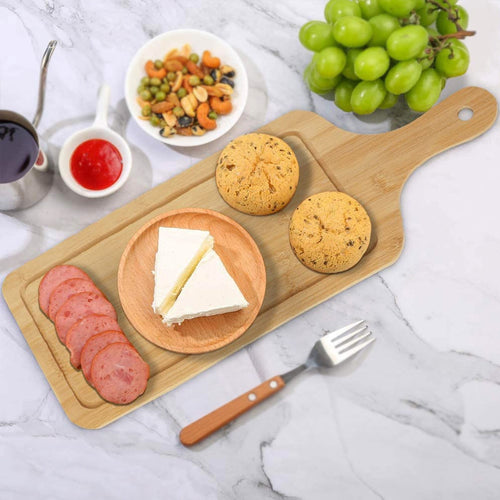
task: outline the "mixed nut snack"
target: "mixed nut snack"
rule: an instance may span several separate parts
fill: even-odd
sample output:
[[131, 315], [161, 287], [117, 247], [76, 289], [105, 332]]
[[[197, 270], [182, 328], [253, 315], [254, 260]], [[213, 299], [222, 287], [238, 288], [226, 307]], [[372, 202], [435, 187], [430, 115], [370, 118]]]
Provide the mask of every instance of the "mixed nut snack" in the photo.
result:
[[160, 136], [168, 138], [178, 134], [188, 136], [194, 135], [200, 136], [217, 127], [217, 116], [229, 114], [232, 110], [231, 96], [234, 88], [235, 71], [232, 67], [221, 64], [220, 58], [211, 55], [210, 51], [204, 50], [201, 59], [197, 53], [192, 53], [190, 45], [186, 45], [180, 50], [174, 49], [167, 53], [163, 60], [148, 60], [145, 65], [146, 76], [143, 77], [137, 90], [137, 101], [141, 108], [141, 119], [149, 121], [152, 126], [159, 127]]

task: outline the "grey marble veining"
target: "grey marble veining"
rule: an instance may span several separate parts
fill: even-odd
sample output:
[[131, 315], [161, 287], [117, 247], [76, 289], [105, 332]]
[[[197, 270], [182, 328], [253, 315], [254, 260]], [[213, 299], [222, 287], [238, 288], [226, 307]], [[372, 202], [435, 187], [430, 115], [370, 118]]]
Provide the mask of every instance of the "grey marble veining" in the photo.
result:
[[[5, 304], [0, 299], [0, 498], [62, 498], [275, 499], [497, 499], [500, 491], [500, 295], [499, 170], [499, 124], [477, 140], [438, 156], [416, 171], [405, 187], [402, 202], [406, 239], [405, 249], [398, 263], [306, 313], [166, 395], [99, 431], [76, 428], [65, 416]], [[297, 30], [306, 20], [321, 17], [324, 2], [258, 0], [170, 2], [0, 0], [0, 106], [31, 115], [35, 110], [38, 61], [49, 39], [60, 41], [49, 71], [47, 108], [39, 130], [53, 163], [66, 136], [92, 122], [98, 86], [105, 81], [112, 87], [111, 125], [126, 137], [132, 149], [135, 170], [120, 193], [91, 203], [71, 193], [56, 174], [49, 196], [30, 210], [0, 215], [0, 281], [15, 268], [223, 146], [229, 139], [256, 128], [292, 109], [311, 109], [343, 128], [364, 133], [384, 132], [415, 118], [401, 108], [366, 119], [339, 112], [332, 103], [308, 93], [300, 76], [310, 56], [297, 44]], [[138, 48], [151, 37], [178, 26], [206, 29], [226, 39], [242, 56], [250, 77], [249, 101], [243, 117], [231, 132], [211, 145], [190, 150], [166, 148], [139, 130], [130, 118], [123, 98], [123, 81], [128, 62]], [[301, 363], [313, 342], [324, 333], [358, 318], [367, 318], [378, 339], [370, 351], [336, 372], [307, 372], [276, 396], [192, 450], [178, 444], [180, 428], [268, 377]], [[500, 97], [500, 67], [494, 47], [499, 46], [500, 0], [463, 0], [478, 34], [469, 44], [472, 62], [467, 76], [448, 83], [444, 96], [466, 85], [480, 85]]]

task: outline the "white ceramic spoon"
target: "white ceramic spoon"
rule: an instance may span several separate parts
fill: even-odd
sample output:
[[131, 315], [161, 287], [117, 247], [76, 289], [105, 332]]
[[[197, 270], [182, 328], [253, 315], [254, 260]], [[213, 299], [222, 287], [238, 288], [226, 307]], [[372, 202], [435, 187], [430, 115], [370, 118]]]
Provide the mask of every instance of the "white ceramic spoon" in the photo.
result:
[[[96, 117], [92, 126], [88, 128], [75, 133], [67, 139], [62, 148], [59, 157], [59, 170], [62, 178], [65, 183], [71, 190], [80, 195], [90, 198], [97, 198], [109, 195], [121, 188], [126, 181], [130, 173], [132, 165], [132, 157], [130, 149], [126, 141], [117, 133], [109, 128], [107, 121], [110, 93], [110, 87], [105, 84], [100, 88], [98, 99]], [[113, 144], [120, 152], [123, 162], [123, 166], [121, 174], [115, 183], [107, 188], [100, 190], [94, 190], [88, 189], [82, 186], [76, 181], [71, 172], [70, 163], [73, 153], [80, 144], [91, 139], [103, 139]]]

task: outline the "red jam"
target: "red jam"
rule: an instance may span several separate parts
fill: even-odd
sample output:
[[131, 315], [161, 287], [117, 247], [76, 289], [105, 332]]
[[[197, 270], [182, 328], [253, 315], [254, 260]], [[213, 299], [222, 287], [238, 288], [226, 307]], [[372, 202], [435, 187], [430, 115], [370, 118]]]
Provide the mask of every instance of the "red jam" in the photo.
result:
[[77, 147], [73, 153], [70, 163], [71, 172], [75, 180], [83, 187], [92, 190], [102, 190], [111, 186], [117, 181], [121, 174], [123, 167], [123, 159], [118, 149], [108, 141], [100, 139], [93, 139], [84, 142]]

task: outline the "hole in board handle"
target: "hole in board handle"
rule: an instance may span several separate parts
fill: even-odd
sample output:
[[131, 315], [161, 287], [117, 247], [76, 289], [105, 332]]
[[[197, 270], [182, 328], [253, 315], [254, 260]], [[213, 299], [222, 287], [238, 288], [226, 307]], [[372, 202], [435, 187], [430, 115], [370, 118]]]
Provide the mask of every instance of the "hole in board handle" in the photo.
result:
[[468, 121], [473, 117], [474, 113], [474, 112], [471, 108], [465, 107], [458, 112], [458, 116], [460, 120], [464, 121]]

